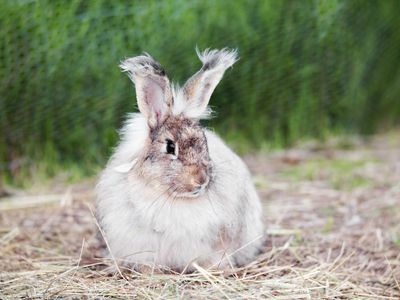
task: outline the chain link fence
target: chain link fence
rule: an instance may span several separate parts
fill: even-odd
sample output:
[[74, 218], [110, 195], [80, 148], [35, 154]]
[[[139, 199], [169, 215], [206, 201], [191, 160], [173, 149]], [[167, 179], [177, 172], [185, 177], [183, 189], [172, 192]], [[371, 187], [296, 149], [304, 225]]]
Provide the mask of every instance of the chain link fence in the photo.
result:
[[313, 1], [196, 1], [170, 0], [165, 1], [45, 0], [3, 0], [0, 5], [0, 168], [8, 175], [14, 176], [23, 169], [39, 162], [67, 165], [73, 163], [90, 172], [90, 166], [102, 164], [117, 140], [117, 131], [128, 112], [135, 110], [134, 88], [127, 77], [117, 67], [120, 60], [146, 51], [162, 63], [172, 81], [182, 83], [201, 66], [194, 51], [196, 44], [200, 49], [228, 47], [238, 48], [241, 58], [227, 74], [213, 95], [211, 104], [218, 116], [206, 124], [213, 127], [232, 143], [257, 147], [264, 143], [283, 147], [297, 140], [312, 137], [322, 138], [328, 134], [353, 132], [365, 134], [398, 125], [400, 120], [400, 21], [398, 17], [400, 2], [396, 0], [374, 1], [317, 0]]

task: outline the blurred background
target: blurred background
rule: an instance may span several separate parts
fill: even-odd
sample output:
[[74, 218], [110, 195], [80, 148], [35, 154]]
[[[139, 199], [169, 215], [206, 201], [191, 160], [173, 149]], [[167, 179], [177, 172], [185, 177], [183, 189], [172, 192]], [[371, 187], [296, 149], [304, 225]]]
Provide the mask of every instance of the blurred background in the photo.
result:
[[104, 165], [118, 139], [117, 131], [126, 117], [126, 113], [137, 110], [133, 85], [117, 66], [121, 59], [147, 51], [163, 65], [172, 81], [182, 83], [201, 67], [194, 51], [196, 44], [200, 49], [229, 47], [238, 48], [241, 59], [227, 73], [211, 99], [211, 104], [217, 116], [204, 124], [212, 127], [240, 152], [286, 147], [307, 139], [325, 139], [331, 136], [357, 134], [364, 136], [395, 128], [400, 122], [400, 0], [373, 1], [320, 0], [306, 1], [198, 1], [168, 0], [164, 1], [48, 0], [1, 0], [0, 5], [0, 173], [3, 183], [21, 185], [35, 177], [52, 177], [62, 170], [68, 170], [69, 178], [79, 178], [96, 174]]

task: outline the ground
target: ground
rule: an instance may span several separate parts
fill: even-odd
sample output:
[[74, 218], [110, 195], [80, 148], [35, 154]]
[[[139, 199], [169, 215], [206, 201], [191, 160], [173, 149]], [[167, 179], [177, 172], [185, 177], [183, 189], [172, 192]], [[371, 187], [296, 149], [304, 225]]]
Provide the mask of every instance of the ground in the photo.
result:
[[141, 274], [124, 271], [112, 273], [113, 261], [102, 258], [104, 244], [96, 238], [96, 222], [93, 216], [93, 180], [67, 187], [58, 184], [43, 190], [28, 191], [0, 200], [0, 299], [32, 299], [41, 298], [54, 299], [142, 298], [251, 299], [269, 298], [276, 299], [400, 299], [400, 134], [394, 133], [375, 137], [367, 141], [352, 138], [331, 140], [326, 143], [308, 143], [286, 151], [253, 154], [244, 157], [252, 173], [264, 206], [267, 242], [261, 255], [251, 265], [224, 273], [199, 268], [195, 274]]

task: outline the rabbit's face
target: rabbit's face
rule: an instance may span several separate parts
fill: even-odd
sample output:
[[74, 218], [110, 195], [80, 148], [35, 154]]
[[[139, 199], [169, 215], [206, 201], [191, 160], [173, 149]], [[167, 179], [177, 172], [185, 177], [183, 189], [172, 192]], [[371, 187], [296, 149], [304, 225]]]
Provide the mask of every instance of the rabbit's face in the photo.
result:
[[208, 152], [207, 142], [204, 131], [198, 122], [179, 116], [169, 116], [162, 125], [151, 130], [147, 154], [142, 160], [141, 175], [146, 182], [154, 187], [159, 189], [169, 195], [180, 197], [196, 197], [202, 194], [206, 189], [210, 180], [211, 168], [211, 163]]
[[207, 146], [207, 142], [204, 131], [199, 124], [198, 120], [209, 115], [210, 111], [207, 106], [213, 91], [223, 76], [225, 70], [234, 64], [237, 59], [237, 54], [235, 50], [221, 49], [223, 50], [206, 50], [198, 55], [203, 64], [202, 68], [191, 77], [187, 81], [183, 87], [171, 86], [169, 80], [160, 64], [148, 55], [143, 55], [126, 59], [120, 65], [123, 71], [126, 71], [135, 85], [138, 107], [140, 112], [147, 121], [149, 132], [148, 142], [137, 164], [135, 159], [135, 169], [131, 170], [131, 176], [137, 176], [155, 191], [160, 191], [160, 197], [163, 193], [177, 197], [197, 197], [207, 189], [210, 179], [212, 168]]

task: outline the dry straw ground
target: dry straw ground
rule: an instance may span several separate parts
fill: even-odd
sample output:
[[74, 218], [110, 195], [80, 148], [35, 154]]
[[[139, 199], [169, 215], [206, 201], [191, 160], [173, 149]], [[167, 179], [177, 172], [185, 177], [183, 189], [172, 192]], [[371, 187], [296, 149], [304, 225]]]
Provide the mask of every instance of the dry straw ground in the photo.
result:
[[110, 298], [169, 299], [173, 298], [240, 299], [400, 299], [400, 140], [398, 133], [375, 138], [370, 142], [336, 140], [323, 147], [311, 144], [280, 153], [257, 155], [245, 158], [252, 171], [265, 207], [266, 233], [268, 239], [264, 251], [255, 262], [243, 268], [224, 274], [199, 268], [195, 274], [163, 274], [143, 275], [122, 270], [121, 274], [113, 274], [108, 271], [114, 262], [100, 258], [103, 250], [101, 243], [96, 238], [96, 227], [91, 211], [93, 196], [91, 184], [86, 183], [68, 188], [58, 186], [50, 188], [52, 194], [36, 191], [28, 194], [5, 198], [0, 201], [0, 299], [89, 299]]

